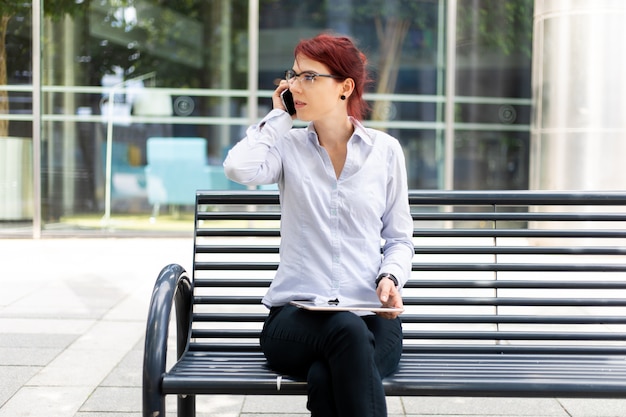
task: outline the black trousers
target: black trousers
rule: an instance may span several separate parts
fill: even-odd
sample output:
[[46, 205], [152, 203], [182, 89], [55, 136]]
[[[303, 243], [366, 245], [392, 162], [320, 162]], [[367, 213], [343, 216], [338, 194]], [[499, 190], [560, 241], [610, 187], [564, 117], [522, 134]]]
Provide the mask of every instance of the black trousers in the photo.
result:
[[381, 380], [397, 369], [402, 349], [402, 331], [400, 318], [389, 320], [374, 315], [358, 316], [350, 312], [314, 312], [287, 305], [282, 307], [272, 308], [263, 328], [260, 344], [271, 368], [280, 373], [307, 380], [308, 386], [308, 398], [307, 407], [311, 412], [312, 417], [387, 417], [385, 397]]

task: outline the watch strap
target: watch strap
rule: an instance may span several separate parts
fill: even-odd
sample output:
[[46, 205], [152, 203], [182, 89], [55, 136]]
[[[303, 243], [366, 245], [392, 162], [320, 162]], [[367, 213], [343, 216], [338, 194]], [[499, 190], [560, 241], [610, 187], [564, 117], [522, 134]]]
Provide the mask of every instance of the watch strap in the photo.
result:
[[397, 279], [394, 275], [387, 273], [383, 273], [379, 275], [375, 281], [375, 285], [376, 287], [377, 288], [381, 280], [385, 278], [388, 278], [392, 280], [396, 287], [398, 287], [399, 283]]

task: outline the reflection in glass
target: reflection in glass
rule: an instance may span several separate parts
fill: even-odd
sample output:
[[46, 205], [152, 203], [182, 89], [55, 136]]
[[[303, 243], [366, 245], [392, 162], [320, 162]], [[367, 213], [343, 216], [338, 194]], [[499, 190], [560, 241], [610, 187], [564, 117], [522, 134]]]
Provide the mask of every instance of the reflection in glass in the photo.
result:
[[[151, 138], [202, 138], [206, 144], [205, 165], [218, 170], [229, 148], [241, 137], [250, 120], [248, 97], [258, 98], [259, 118], [270, 110], [274, 80], [293, 64], [293, 48], [298, 40], [328, 30], [351, 35], [368, 55], [373, 80], [366, 96], [372, 107], [365, 123], [395, 135], [405, 148], [410, 188], [433, 189], [441, 187], [445, 150], [443, 146], [446, 62], [444, 37], [446, 30], [445, 0], [259, 0], [259, 44], [251, 44], [248, 25], [249, 0], [179, 1], [140, 0], [77, 2], [45, 0], [43, 33], [43, 115], [41, 177], [44, 230], [102, 230], [106, 207], [110, 205], [110, 230], [129, 228], [131, 233], [170, 230], [189, 230], [190, 207], [182, 205], [163, 206], [156, 222], [148, 222], [154, 208], [148, 197], [146, 171], [148, 164], [147, 142]], [[456, 54], [455, 141], [455, 188], [525, 188], [527, 184], [528, 125], [530, 118], [530, 58], [532, 26], [532, 0], [458, 0]], [[23, 7], [8, 20], [7, 34], [8, 70], [9, 136], [30, 137], [32, 106], [30, 7]], [[248, 85], [249, 67], [258, 67], [258, 91]], [[213, 188], [231, 188], [235, 186], [218, 178]], [[259, 62], [251, 65], [249, 53]]]

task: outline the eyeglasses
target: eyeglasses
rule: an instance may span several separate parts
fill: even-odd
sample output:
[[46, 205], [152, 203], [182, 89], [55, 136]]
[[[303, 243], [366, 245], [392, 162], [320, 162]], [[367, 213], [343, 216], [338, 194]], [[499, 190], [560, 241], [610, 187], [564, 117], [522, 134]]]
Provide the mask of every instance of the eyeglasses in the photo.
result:
[[343, 78], [335, 75], [325, 74], [320, 74], [310, 71], [305, 71], [301, 73], [297, 73], [293, 70], [286, 70], [285, 73], [285, 78], [289, 84], [293, 84], [297, 79], [301, 85], [307, 87], [313, 85], [316, 77], [324, 77], [331, 78], [340, 79]]

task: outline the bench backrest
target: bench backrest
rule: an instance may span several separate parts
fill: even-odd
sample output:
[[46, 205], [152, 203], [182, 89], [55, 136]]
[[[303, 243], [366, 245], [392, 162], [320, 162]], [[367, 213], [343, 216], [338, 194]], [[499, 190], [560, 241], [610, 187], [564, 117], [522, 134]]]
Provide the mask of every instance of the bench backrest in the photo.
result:
[[[402, 315], [406, 350], [435, 351], [525, 351], [575, 353], [586, 352], [626, 352], [626, 193], [582, 193], [517, 191], [512, 192], [412, 191], [409, 196], [414, 223], [415, 254], [411, 279], [402, 291], [407, 311]], [[279, 263], [280, 210], [277, 192], [244, 191], [240, 192], [197, 192], [193, 277], [194, 305], [191, 345], [193, 349], [209, 349], [211, 344], [226, 344], [234, 350], [258, 350], [258, 335], [267, 310], [259, 303]]]

